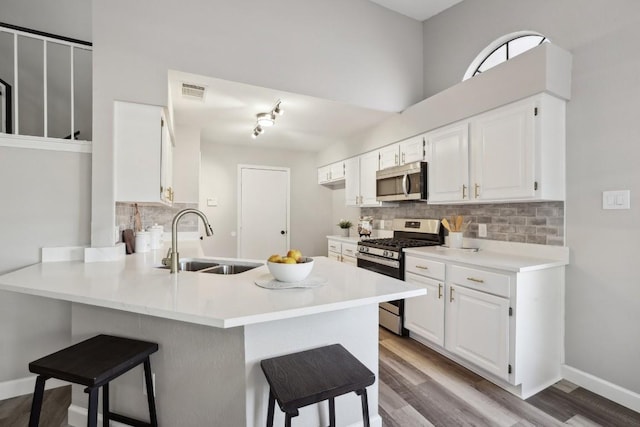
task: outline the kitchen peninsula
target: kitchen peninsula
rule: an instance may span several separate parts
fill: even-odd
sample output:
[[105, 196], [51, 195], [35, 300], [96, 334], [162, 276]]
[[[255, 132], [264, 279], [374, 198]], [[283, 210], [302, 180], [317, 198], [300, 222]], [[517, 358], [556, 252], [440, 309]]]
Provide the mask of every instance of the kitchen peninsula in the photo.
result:
[[[164, 250], [126, 256], [124, 261], [91, 263], [77, 262], [56, 262], [36, 264], [0, 277], [0, 289], [71, 302], [72, 341], [76, 342], [99, 333], [127, 336], [158, 342], [161, 350], [152, 359], [159, 416], [163, 425], [211, 425], [248, 426], [264, 425], [266, 417], [268, 387], [259, 366], [260, 359], [339, 342], [378, 376], [378, 302], [423, 295], [425, 291], [413, 285], [322, 257], [315, 258], [313, 275], [327, 280], [318, 288], [271, 290], [256, 286], [253, 281], [269, 273], [265, 265], [237, 275], [221, 275], [192, 272], [173, 274], [159, 267]], [[113, 407], [126, 414], [145, 418], [147, 414], [141, 371], [124, 376], [112, 385]], [[349, 425], [360, 421], [360, 399], [354, 394], [336, 398], [336, 414], [341, 424]], [[327, 402], [302, 409], [296, 425], [327, 424]], [[74, 386], [72, 404], [69, 414], [69, 425], [82, 425], [86, 406], [86, 394]], [[373, 425], [381, 425], [378, 413], [378, 380], [370, 388], [369, 408]], [[201, 256], [198, 244], [189, 248], [181, 247], [183, 258]], [[276, 410], [276, 424], [282, 423], [282, 414]]]

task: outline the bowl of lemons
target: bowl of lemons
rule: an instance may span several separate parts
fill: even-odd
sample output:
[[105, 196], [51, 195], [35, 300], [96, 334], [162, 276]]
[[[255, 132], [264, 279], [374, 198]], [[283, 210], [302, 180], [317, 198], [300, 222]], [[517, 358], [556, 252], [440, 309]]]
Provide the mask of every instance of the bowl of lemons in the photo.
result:
[[314, 261], [312, 258], [303, 256], [299, 250], [292, 249], [288, 251], [287, 256], [282, 256], [278, 254], [271, 255], [267, 261], [267, 267], [276, 280], [283, 282], [298, 282], [304, 280], [310, 273], [313, 267]]

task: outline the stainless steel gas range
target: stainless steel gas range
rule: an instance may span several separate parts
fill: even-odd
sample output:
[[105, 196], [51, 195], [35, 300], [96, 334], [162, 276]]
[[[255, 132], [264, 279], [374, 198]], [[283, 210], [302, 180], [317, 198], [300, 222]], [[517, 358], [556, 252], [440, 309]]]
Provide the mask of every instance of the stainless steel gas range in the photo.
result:
[[[393, 237], [389, 238], [361, 240], [358, 244], [357, 266], [388, 276], [403, 280], [405, 271], [404, 248], [440, 245], [444, 244], [444, 233], [439, 219], [393, 219]], [[407, 332], [403, 325], [404, 317], [404, 300], [398, 300], [379, 304], [379, 319], [380, 325], [399, 335], [406, 335]]]

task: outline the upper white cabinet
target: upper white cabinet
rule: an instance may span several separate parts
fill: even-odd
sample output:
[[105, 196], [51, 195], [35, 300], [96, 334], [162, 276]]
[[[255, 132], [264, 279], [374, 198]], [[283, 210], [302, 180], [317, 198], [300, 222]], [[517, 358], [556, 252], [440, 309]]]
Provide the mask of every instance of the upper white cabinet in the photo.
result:
[[429, 177], [429, 201], [438, 203], [542, 200], [565, 200], [565, 101], [543, 94], [499, 108], [427, 134], [427, 144], [430, 154]]
[[329, 165], [318, 168], [318, 184], [334, 184], [343, 181], [345, 177], [345, 161], [340, 161]]
[[428, 198], [429, 202], [469, 201], [469, 150], [468, 141], [469, 129], [468, 122], [465, 121], [430, 132], [426, 136], [426, 144], [429, 151], [428, 180]]
[[391, 167], [402, 165], [413, 162], [425, 160], [425, 136], [419, 135], [402, 141], [379, 149], [379, 169], [382, 170]]
[[345, 160], [345, 201], [347, 206], [356, 206], [360, 207], [375, 206], [379, 206], [382, 204], [376, 200], [376, 173], [378, 169], [378, 152], [374, 151], [362, 155]]
[[115, 185], [116, 201], [129, 202], [141, 202], [169, 204], [173, 201], [172, 178], [172, 150], [173, 146], [167, 124], [163, 107], [125, 102], [115, 101], [114, 106]]
[[399, 149], [400, 153], [399, 157], [401, 165], [418, 161], [422, 161], [426, 160], [425, 155], [425, 135], [421, 135], [399, 142]]
[[382, 148], [378, 150], [379, 156], [379, 169], [382, 170], [391, 167], [398, 166], [400, 163], [400, 145], [397, 143]]

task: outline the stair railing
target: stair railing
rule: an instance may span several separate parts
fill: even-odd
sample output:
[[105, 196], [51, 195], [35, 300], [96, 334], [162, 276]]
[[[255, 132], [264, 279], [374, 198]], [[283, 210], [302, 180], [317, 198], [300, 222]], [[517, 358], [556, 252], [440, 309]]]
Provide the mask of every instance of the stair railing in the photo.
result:
[[[75, 110], [74, 63], [74, 52], [76, 48], [92, 52], [92, 43], [80, 40], [17, 26], [0, 22], [0, 32], [13, 34], [13, 86], [0, 78], [4, 114], [2, 118], [5, 122], [3, 132], [20, 135], [20, 117], [19, 92], [21, 83], [19, 73], [18, 36], [25, 37], [42, 41], [43, 45], [43, 119], [44, 138], [48, 137], [48, 95], [47, 44], [54, 42], [59, 45], [67, 46], [70, 50], [70, 119], [70, 136], [60, 139], [77, 139], [78, 132], [75, 128]], [[13, 127], [11, 122], [13, 116]]]

